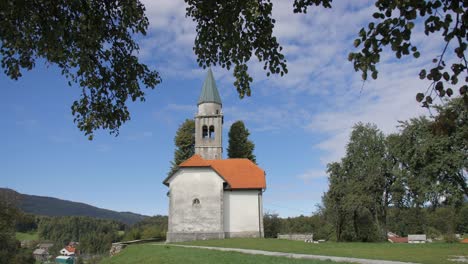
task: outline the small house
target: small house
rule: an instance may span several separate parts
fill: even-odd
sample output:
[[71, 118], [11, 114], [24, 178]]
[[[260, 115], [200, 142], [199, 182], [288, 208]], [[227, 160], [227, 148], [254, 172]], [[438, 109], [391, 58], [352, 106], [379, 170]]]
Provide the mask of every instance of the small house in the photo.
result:
[[400, 236], [396, 234], [391, 232], [387, 232], [387, 240], [391, 243], [408, 243], [408, 237], [400, 237]]
[[60, 254], [66, 256], [75, 256], [76, 254], [76, 248], [71, 246], [66, 246], [66, 247], [60, 250]]
[[50, 242], [42, 242], [44, 243], [39, 243], [37, 246], [37, 248], [46, 250], [48, 251], [52, 246], [53, 248], [54, 244]]
[[48, 250], [40, 248], [33, 250], [33, 257], [34, 257], [36, 261], [46, 261], [48, 259], [49, 255]]

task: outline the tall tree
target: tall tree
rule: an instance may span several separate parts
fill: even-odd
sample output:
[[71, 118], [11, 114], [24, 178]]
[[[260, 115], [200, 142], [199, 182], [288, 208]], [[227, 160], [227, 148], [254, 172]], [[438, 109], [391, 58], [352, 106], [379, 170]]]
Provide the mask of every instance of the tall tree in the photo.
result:
[[334, 162], [327, 164], [327, 169], [329, 184], [329, 189], [324, 195], [322, 199], [325, 207], [325, 214], [329, 222], [333, 225], [335, 233], [335, 237], [336, 241], [343, 241], [343, 234], [345, 227], [348, 211], [345, 204], [345, 199], [348, 194], [349, 190], [346, 183], [347, 178], [340, 162]]
[[22, 214], [14, 206], [14, 204], [0, 199], [0, 264], [23, 264], [34, 263], [35, 259], [32, 257], [32, 253], [31, 251], [20, 248], [20, 242], [16, 240], [15, 235], [15, 224], [18, 214]]
[[194, 120], [190, 119], [186, 119], [180, 126], [177, 131], [175, 136], [174, 141], [176, 148], [174, 154], [174, 159], [171, 163], [171, 168], [168, 174], [169, 175], [173, 174], [178, 168], [178, 165], [189, 158], [195, 154], [195, 124]]
[[[403, 180], [406, 184], [407, 197], [410, 204], [416, 207], [421, 207], [428, 202], [435, 208], [442, 204], [455, 204], [459, 206], [463, 203], [463, 199], [468, 193], [466, 170], [468, 163], [467, 158], [468, 118], [467, 111], [463, 109], [463, 103], [461, 98], [457, 98], [439, 109], [439, 113], [433, 121], [425, 117], [415, 118], [401, 123], [401, 131], [398, 137], [398, 141], [392, 149], [392, 155], [398, 160], [398, 165], [405, 171]], [[444, 116], [450, 113], [452, 108], [458, 106], [460, 110], [456, 118], [451, 117], [447, 120]]]
[[227, 150], [229, 158], [245, 158], [249, 159], [255, 163], [256, 163], [256, 158], [253, 153], [255, 146], [253, 142], [248, 138], [250, 134], [248, 130], [244, 125], [243, 121], [235, 121], [231, 126], [230, 130], [228, 134], [229, 140], [229, 145]]
[[[455, 98], [443, 106], [437, 107], [438, 113], [432, 120], [425, 117], [415, 118], [401, 123], [399, 132], [385, 137], [375, 126], [358, 124], [354, 127], [347, 147], [345, 156], [341, 161], [328, 164], [329, 188], [323, 199], [326, 216], [333, 223], [337, 240], [354, 240], [367, 241], [384, 237], [388, 219], [392, 219], [392, 230], [401, 234], [437, 231], [441, 233], [452, 233], [456, 230], [461, 230], [458, 218], [454, 215], [463, 213], [464, 199], [468, 194], [466, 169], [467, 170], [468, 115], [462, 98]], [[442, 229], [440, 222], [444, 214], [452, 220]]]
[[[386, 232], [386, 218], [389, 199], [387, 194], [391, 181], [387, 179], [390, 175], [386, 155], [385, 136], [375, 125], [358, 123], [353, 128], [350, 139], [346, 149], [346, 154], [340, 163], [334, 163], [328, 164], [329, 182], [329, 190], [324, 197], [324, 202], [334, 223], [337, 241], [342, 240], [344, 231], [348, 233], [348, 239], [363, 241], [381, 240], [385, 238]], [[352, 230], [346, 230], [345, 224], [352, 226]]]

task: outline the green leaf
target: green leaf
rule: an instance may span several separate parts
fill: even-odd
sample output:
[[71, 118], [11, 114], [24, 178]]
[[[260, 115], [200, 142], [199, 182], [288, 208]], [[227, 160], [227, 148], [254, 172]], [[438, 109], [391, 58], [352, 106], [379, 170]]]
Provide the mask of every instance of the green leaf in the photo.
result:
[[443, 81], [440, 81], [436, 83], [435, 88], [435, 89], [439, 91], [442, 90], [443, 90], [444, 86], [442, 82]]
[[451, 78], [450, 77], [448, 73], [449, 72], [444, 72], [443, 74], [443, 78], [447, 81]]
[[425, 98], [427, 103], [430, 104], [432, 104], [433, 100], [431, 96], [426, 96], [426, 98]]
[[416, 98], [417, 102], [421, 102], [424, 98], [424, 94], [422, 93], [418, 93], [416, 96]]
[[420, 79], [424, 79], [426, 76], [426, 70], [424, 69], [420, 71], [419, 75]]
[[453, 90], [450, 88], [449, 87], [446, 91], [447, 94], [450, 98], [453, 94]]
[[467, 94], [466, 93], [468, 89], [468, 86], [467, 85], [463, 85], [465, 86], [460, 87], [459, 91], [461, 95]]
[[360, 45], [361, 41], [360, 39], [355, 39], [354, 42], [354, 47], [358, 47]]

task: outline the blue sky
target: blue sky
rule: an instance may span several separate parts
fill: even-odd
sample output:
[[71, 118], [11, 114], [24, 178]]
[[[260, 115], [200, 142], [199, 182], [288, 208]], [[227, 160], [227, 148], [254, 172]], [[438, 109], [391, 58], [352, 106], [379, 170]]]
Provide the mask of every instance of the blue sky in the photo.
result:
[[[385, 134], [397, 131], [397, 121], [428, 113], [414, 100], [417, 92], [424, 91], [428, 83], [419, 80], [418, 74], [423, 65], [428, 65], [439, 50], [441, 44], [418, 33], [412, 36], [422, 55], [418, 60], [396, 60], [390, 52], [383, 54], [378, 80], [362, 83], [359, 73], [355, 73], [346, 55], [353, 50], [352, 43], [360, 28], [368, 23], [374, 9], [371, 1], [342, 1], [335, 3], [333, 9], [314, 8], [305, 15], [293, 15], [290, 1], [276, 1], [273, 12], [277, 22], [274, 32], [283, 46], [288, 63], [289, 74], [284, 77], [267, 77], [260, 64], [253, 60], [249, 67], [254, 78], [251, 97], [240, 100], [233, 86], [232, 73], [217, 67], [212, 68], [223, 102], [225, 121], [223, 132], [225, 149], [230, 123], [242, 119], [250, 131], [259, 165], [267, 172], [267, 189], [264, 195], [264, 209], [284, 216], [307, 215], [314, 211], [328, 185], [325, 171], [326, 163], [339, 160], [343, 155], [351, 127], [357, 122], [374, 122]], [[195, 32], [193, 22], [186, 18], [184, 1], [145, 1], [150, 22], [149, 35], [138, 39], [141, 49], [139, 56], [146, 63], [161, 73], [163, 81], [155, 90], [147, 91], [146, 103], [130, 103], [132, 120], [122, 126], [119, 137], [115, 137], [105, 132], [98, 132], [93, 141], [89, 141], [75, 126], [70, 109], [71, 104], [79, 95], [79, 87], [69, 87], [57, 68], [39, 60], [34, 68], [16, 82], [1, 76], [0, 85], [3, 93], [0, 99], [0, 186], [12, 188], [22, 193], [49, 196], [88, 203], [103, 208], [147, 214], [167, 214], [167, 187], [161, 183], [167, 174], [174, 151], [173, 138], [178, 126], [187, 118], [194, 118], [196, 104], [206, 72], [198, 67], [192, 49]]]

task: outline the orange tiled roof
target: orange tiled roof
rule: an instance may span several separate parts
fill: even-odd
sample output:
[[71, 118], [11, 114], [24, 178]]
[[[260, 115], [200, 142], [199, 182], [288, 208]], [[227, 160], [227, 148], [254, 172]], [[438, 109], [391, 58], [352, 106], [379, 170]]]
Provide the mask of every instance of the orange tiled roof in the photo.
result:
[[203, 159], [200, 155], [196, 154], [194, 155], [180, 164], [179, 167], [207, 167], [211, 165], [206, 161], [208, 160]]
[[388, 237], [388, 240], [390, 240], [394, 243], [408, 243], [408, 237]]
[[231, 189], [265, 189], [266, 187], [265, 172], [253, 162], [248, 159], [235, 159], [213, 160], [206, 160], [196, 154], [179, 165], [179, 167], [210, 167], [226, 180]]
[[76, 248], [75, 247], [67, 246], [65, 248], [68, 252], [75, 253]]

